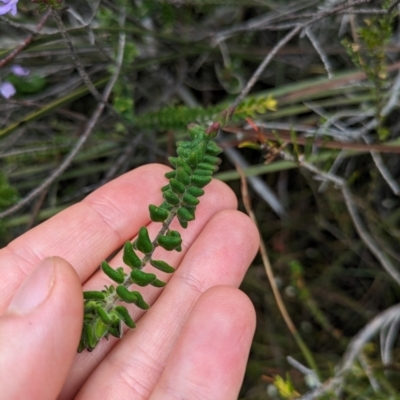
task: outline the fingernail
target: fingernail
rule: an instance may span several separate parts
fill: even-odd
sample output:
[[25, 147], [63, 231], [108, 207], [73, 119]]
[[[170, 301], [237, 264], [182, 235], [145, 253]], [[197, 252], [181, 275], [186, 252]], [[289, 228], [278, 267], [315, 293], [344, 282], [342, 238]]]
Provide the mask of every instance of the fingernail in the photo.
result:
[[42, 261], [39, 264], [27, 278], [19, 288], [15, 294], [6, 312], [24, 314], [30, 313], [42, 304], [46, 300], [50, 293], [55, 281], [53, 258], [47, 258]]

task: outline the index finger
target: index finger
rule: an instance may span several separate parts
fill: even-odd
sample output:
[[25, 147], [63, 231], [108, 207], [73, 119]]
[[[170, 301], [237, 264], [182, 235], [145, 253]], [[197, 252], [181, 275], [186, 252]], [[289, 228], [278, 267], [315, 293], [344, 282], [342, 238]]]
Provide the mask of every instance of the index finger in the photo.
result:
[[[12, 242], [0, 252], [0, 312], [5, 308], [16, 289], [34, 267], [43, 258], [56, 255], [66, 259], [75, 269], [83, 282], [88, 279], [98, 267], [99, 263], [122, 246], [124, 242], [136, 235], [140, 227], [149, 223], [148, 204], [161, 204], [162, 198], [160, 188], [167, 182], [163, 174], [170, 169], [164, 165], [153, 164], [140, 167], [127, 173], [98, 189], [79, 203], [61, 212], [49, 220], [34, 228]], [[234, 195], [229, 189], [222, 190], [219, 185], [219, 209], [223, 203], [228, 208], [236, 208], [236, 202]]]

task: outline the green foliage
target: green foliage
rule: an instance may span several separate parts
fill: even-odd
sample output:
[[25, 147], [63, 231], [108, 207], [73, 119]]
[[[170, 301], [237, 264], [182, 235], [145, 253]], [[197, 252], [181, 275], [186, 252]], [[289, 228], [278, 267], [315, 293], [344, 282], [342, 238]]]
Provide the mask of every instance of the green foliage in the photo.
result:
[[124, 248], [123, 259], [124, 263], [130, 267], [130, 268], [135, 269], [139, 268], [143, 265], [140, 259], [135, 252], [133, 248], [132, 243], [128, 241], [128, 242], [125, 243]]
[[61, 8], [62, 6], [63, 1], [61, 0], [32, 0], [33, 3], [37, 3], [38, 5], [38, 11], [42, 12], [43, 11], [47, 9], [51, 8], [56, 10]]
[[287, 372], [286, 379], [283, 379], [281, 376], [277, 375], [274, 380], [274, 386], [276, 387], [281, 398], [287, 400], [292, 400], [297, 398], [301, 395], [296, 391], [292, 382], [289, 374]]
[[[174, 106], [168, 106], [154, 112], [148, 112], [134, 118], [135, 125], [141, 128], [147, 128], [156, 127], [160, 130], [184, 130], [186, 126], [194, 121], [200, 124], [206, 124], [217, 118], [224, 119], [222, 112], [229, 108], [230, 103], [222, 103], [217, 105], [208, 107], [196, 107], [190, 108], [182, 105]], [[258, 115], [261, 115], [271, 111], [276, 111], [277, 107], [277, 101], [270, 95], [268, 96], [250, 96], [243, 101], [236, 109], [233, 115], [233, 121], [241, 120], [248, 117], [252, 118]]]
[[106, 275], [110, 278], [117, 283], [123, 283], [125, 279], [124, 272], [120, 270], [115, 270], [105, 261], [103, 261], [101, 265], [101, 268]]
[[152, 253], [153, 249], [153, 246], [151, 241], [149, 235], [148, 231], [146, 227], [142, 227], [139, 231], [138, 238], [136, 242], [135, 241], [137, 249], [143, 253], [147, 254]]
[[179, 252], [178, 248], [180, 248], [182, 241], [181, 234], [177, 231], [171, 230], [164, 236], [160, 236], [158, 239], [158, 244], [165, 249], [169, 251], [177, 249]]
[[[374, 16], [364, 19], [365, 26], [358, 29], [359, 43], [353, 43], [346, 39], [341, 42], [345, 48], [353, 63], [366, 74], [367, 78], [372, 84], [371, 92], [374, 100], [375, 116], [378, 122], [376, 130], [381, 141], [387, 139], [389, 132], [383, 125], [385, 117], [381, 115], [384, 103], [383, 91], [388, 78], [385, 48], [389, 41], [392, 34], [392, 28], [394, 13]], [[382, 9], [386, 9], [389, 6], [389, 2], [385, 2]]]
[[48, 81], [43, 77], [34, 74], [27, 76], [18, 76], [11, 74], [7, 78], [8, 81], [13, 84], [13, 85], [19, 94], [33, 94], [41, 92], [45, 87]]
[[0, 210], [4, 209], [12, 205], [18, 200], [19, 196], [17, 191], [14, 187], [10, 186], [6, 176], [3, 172], [0, 172]]
[[[147, 227], [140, 228], [137, 239], [133, 243], [126, 242], [123, 249], [123, 261], [131, 269], [128, 274], [122, 267], [114, 268], [104, 260], [101, 265], [101, 269], [116, 285], [109, 286], [100, 291], [92, 291], [84, 292], [84, 324], [78, 351], [88, 350], [92, 351], [102, 338], [107, 338], [111, 335], [119, 338], [123, 335], [122, 322], [130, 328], [134, 328], [135, 324], [127, 309], [119, 303], [134, 304], [141, 309], [147, 310], [149, 306], [138, 291], [131, 290], [131, 286], [135, 285], [142, 287], [150, 285], [154, 287], [164, 287], [166, 283], [158, 279], [156, 274], [143, 271], [144, 267], [149, 264], [154, 268], [165, 273], [173, 273], [176, 269], [163, 260], [154, 260], [152, 257], [155, 249], [159, 246], [168, 251], [181, 251], [182, 238], [178, 231], [168, 229], [172, 221], [176, 216], [181, 226], [186, 229], [188, 222], [195, 219], [196, 208], [199, 203], [199, 198], [204, 194], [204, 190], [200, 188], [210, 182], [212, 173], [217, 170], [220, 160], [217, 156], [222, 150], [212, 141], [213, 133], [207, 132], [205, 128], [197, 126], [189, 127], [190, 140], [179, 142], [177, 150], [178, 157], [171, 158], [171, 163], [176, 169], [166, 174], [169, 183], [161, 189], [165, 200], [161, 206], [149, 205], [150, 220], [163, 224], [154, 241], [150, 239]], [[137, 254], [137, 250], [144, 254], [142, 258]]]

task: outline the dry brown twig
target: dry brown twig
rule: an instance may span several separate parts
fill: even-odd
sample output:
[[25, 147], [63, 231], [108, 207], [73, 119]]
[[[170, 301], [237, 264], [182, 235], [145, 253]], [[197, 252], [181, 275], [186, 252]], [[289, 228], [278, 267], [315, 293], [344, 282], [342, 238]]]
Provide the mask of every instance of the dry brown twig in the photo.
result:
[[4, 67], [6, 65], [15, 59], [18, 54], [32, 43], [35, 38], [40, 32], [43, 28], [48, 19], [51, 15], [51, 11], [49, 9], [44, 15], [37, 26], [35, 30], [35, 31], [28, 35], [22, 43], [8, 54], [4, 59], [0, 60], [0, 68]]
[[[271, 264], [269, 260], [268, 253], [263, 240], [260, 240], [260, 253], [267, 276], [269, 282], [273, 292], [274, 297], [278, 306], [280, 312], [288, 329], [292, 335], [307, 362], [308, 362], [309, 366], [314, 372], [317, 377], [318, 375], [318, 368], [310, 351], [300, 335], [287, 310], [280, 293], [275, 279]], [[243, 201], [246, 211], [259, 230], [258, 223], [252, 208], [247, 185], [246, 177], [242, 169], [236, 164], [236, 168], [241, 178], [241, 192]]]

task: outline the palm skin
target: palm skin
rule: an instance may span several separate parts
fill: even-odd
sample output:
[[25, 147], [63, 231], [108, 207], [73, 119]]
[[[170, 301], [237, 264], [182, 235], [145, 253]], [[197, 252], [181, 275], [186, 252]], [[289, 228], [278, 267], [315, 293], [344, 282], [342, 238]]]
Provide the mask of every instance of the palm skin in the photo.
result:
[[[81, 202], [67, 209], [21, 236], [0, 251], [0, 375], [1, 399], [63, 400], [76, 399], [213, 399], [237, 399], [255, 326], [254, 309], [247, 297], [237, 289], [258, 247], [258, 232], [248, 217], [236, 210], [237, 205], [234, 193], [223, 183], [214, 180], [207, 188], [194, 220], [185, 231], [173, 223], [171, 227], [181, 231], [183, 240], [182, 252], [167, 252], [160, 248], [156, 250], [158, 256], [178, 269], [172, 277], [158, 272], [159, 278], [170, 281], [164, 290], [146, 286], [140, 289], [151, 308], [145, 313], [134, 307], [129, 310], [137, 324], [136, 330], [127, 331], [122, 340], [103, 340], [93, 352], [76, 353], [82, 327], [82, 285], [85, 290], [99, 289], [111, 283], [105, 275], [97, 270], [100, 263], [121, 248], [125, 241], [133, 239], [141, 226], [148, 226], [152, 238], [161, 226], [150, 221], [147, 208], [149, 204], [160, 204], [162, 200], [160, 189], [165, 183], [166, 166], [148, 165], [134, 170], [103, 186]], [[120, 251], [109, 261], [112, 266], [123, 266], [122, 255]]]

